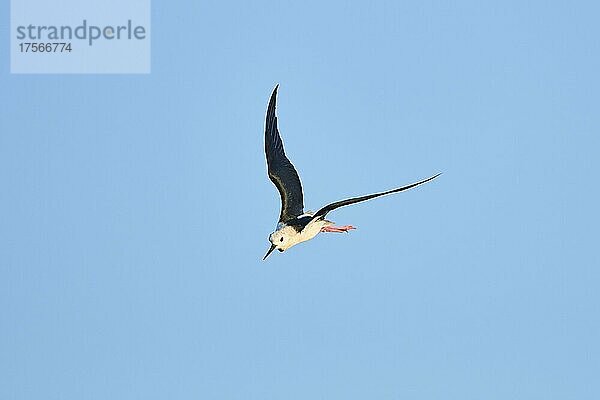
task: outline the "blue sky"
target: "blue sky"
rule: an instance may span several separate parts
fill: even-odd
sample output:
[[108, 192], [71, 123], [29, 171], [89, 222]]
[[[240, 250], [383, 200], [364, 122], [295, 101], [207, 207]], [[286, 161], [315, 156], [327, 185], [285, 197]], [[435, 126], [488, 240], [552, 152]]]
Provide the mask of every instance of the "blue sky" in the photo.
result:
[[[10, 75], [7, 57], [0, 64], [0, 355], [0, 398], [13, 399], [308, 399], [521, 399], [598, 398], [600, 394], [598, 211], [600, 52], [596, 2], [427, 2], [360, 4], [341, 2], [153, 2], [151, 75]], [[441, 178], [415, 190], [333, 212], [330, 219], [359, 227], [347, 235], [327, 234], [261, 261], [279, 212], [278, 195], [266, 176], [262, 137], [267, 99], [276, 82], [280, 84], [279, 119], [286, 150], [302, 176], [307, 210], [341, 198], [396, 187], [443, 171]], [[8, 4], [2, 5], [0, 18], [8, 21]], [[0, 47], [8, 55], [8, 39]], [[0, 30], [8, 38], [7, 23]]]

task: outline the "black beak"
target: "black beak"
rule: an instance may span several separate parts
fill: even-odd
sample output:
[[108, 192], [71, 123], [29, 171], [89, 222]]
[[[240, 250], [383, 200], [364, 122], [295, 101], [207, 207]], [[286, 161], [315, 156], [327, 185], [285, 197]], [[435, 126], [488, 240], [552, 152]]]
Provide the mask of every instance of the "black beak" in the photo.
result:
[[272, 244], [271, 246], [264, 257], [263, 256], [263, 261], [275, 250], [276, 246]]

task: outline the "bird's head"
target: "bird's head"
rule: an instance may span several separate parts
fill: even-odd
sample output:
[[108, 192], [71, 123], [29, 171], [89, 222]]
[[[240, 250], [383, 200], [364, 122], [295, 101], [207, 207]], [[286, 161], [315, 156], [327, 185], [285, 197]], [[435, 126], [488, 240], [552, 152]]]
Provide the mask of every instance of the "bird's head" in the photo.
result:
[[267, 252], [263, 259], [264, 260], [276, 249], [281, 252], [284, 251], [298, 242], [293, 239], [298, 234], [293, 228], [288, 226], [285, 226], [275, 231], [269, 235], [269, 239], [271, 246]]

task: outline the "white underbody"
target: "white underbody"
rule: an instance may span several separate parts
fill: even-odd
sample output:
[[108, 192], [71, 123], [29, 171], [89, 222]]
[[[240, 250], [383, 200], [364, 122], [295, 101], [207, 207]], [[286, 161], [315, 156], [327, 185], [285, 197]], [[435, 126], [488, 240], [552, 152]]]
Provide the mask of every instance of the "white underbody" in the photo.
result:
[[332, 222], [325, 220], [314, 220], [308, 223], [301, 232], [297, 232], [292, 226], [284, 226], [277, 230], [273, 235], [277, 235], [279, 237], [283, 236], [284, 241], [280, 243], [277, 239], [273, 242], [279, 250], [286, 250], [291, 247], [302, 242], [310, 240], [320, 233], [322, 228], [326, 226], [332, 225]]

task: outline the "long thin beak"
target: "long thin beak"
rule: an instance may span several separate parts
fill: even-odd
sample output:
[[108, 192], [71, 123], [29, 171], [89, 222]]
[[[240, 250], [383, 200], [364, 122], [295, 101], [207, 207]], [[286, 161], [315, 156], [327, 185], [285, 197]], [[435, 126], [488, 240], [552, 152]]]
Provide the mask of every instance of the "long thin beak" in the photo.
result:
[[271, 246], [264, 257], [263, 258], [263, 262], [273, 251], [274, 249], [275, 251], [276, 246], [272, 244]]

